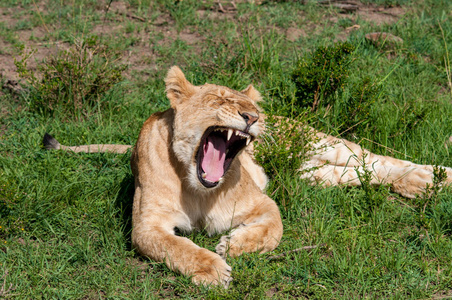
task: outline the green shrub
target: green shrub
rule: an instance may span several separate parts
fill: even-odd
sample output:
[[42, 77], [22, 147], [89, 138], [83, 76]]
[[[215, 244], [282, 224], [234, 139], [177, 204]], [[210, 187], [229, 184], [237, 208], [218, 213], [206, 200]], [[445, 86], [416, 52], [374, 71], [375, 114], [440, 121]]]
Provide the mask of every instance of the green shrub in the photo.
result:
[[293, 198], [291, 189], [284, 188], [289, 178], [296, 178], [300, 176], [299, 170], [300, 166], [304, 163], [307, 157], [307, 152], [312, 151], [312, 147], [307, 146], [317, 138], [306, 124], [308, 123], [301, 117], [289, 119], [272, 115], [267, 117], [266, 121], [267, 125], [266, 133], [262, 138], [262, 142], [256, 145], [255, 154], [255, 158], [258, 164], [262, 166], [266, 172], [279, 187], [274, 191], [272, 196], [283, 211], [287, 212], [294, 203], [288, 199]]
[[122, 73], [125, 69], [124, 65], [119, 64], [120, 55], [108, 47], [98, 43], [96, 37], [82, 41], [67, 50], [58, 52], [55, 56], [51, 56], [45, 63], [39, 65], [36, 73], [27, 66], [27, 60], [33, 55], [33, 51], [28, 53], [22, 48], [22, 59], [15, 59], [15, 64], [21, 78], [25, 79], [30, 86], [31, 91], [29, 100], [30, 109], [46, 114], [60, 110], [79, 119], [84, 115], [89, 115], [89, 111], [94, 108], [101, 109], [100, 98], [113, 86], [122, 80]]
[[[321, 111], [334, 125], [337, 130], [346, 132], [346, 137], [350, 138], [355, 134], [367, 129], [368, 124], [372, 118], [372, 109], [378, 101], [382, 91], [381, 85], [375, 80], [368, 76], [362, 78], [354, 82], [349, 82], [348, 78], [350, 71], [351, 64], [355, 58], [354, 52], [355, 48], [353, 45], [347, 42], [342, 42], [329, 47], [319, 47], [312, 53], [304, 57], [298, 62], [297, 66], [292, 74], [292, 79], [296, 86], [296, 105], [303, 108], [310, 107], [312, 111], [317, 111], [321, 108], [325, 108]], [[326, 113], [334, 107], [335, 114], [330, 114]], [[349, 93], [343, 93], [346, 89]]]
[[349, 97], [342, 99], [341, 105], [343, 106], [342, 113], [340, 116], [341, 124], [341, 128], [350, 134], [358, 132], [358, 133], [366, 129], [366, 126], [370, 121], [372, 117], [371, 112], [372, 107], [377, 101], [381, 93], [381, 86], [379, 85], [369, 77], [365, 77], [362, 79], [355, 83], [351, 84]]
[[297, 171], [306, 157], [306, 153], [312, 149], [307, 146], [315, 137], [310, 130], [305, 121], [295, 118], [291, 119], [274, 116], [268, 116], [266, 120], [267, 126], [267, 133], [262, 137], [262, 142], [257, 145], [255, 154], [256, 160], [264, 169], [266, 173], [272, 177], [276, 177], [282, 172], [287, 173], [292, 175], [297, 173]]
[[332, 103], [331, 99], [333, 99], [336, 92], [342, 91], [348, 77], [350, 64], [353, 60], [353, 53], [355, 49], [353, 45], [347, 42], [341, 42], [329, 47], [319, 47], [311, 54], [309, 54], [299, 60], [295, 69], [292, 74], [292, 79], [296, 86], [296, 94], [298, 107], [310, 107], [313, 112], [321, 105], [325, 106]]
[[[439, 202], [439, 194], [442, 188], [442, 184], [447, 180], [447, 175], [446, 171], [443, 167], [437, 166], [433, 166], [433, 182], [431, 185], [427, 184], [425, 191], [423, 195], [419, 195], [414, 201], [416, 207], [418, 228], [428, 230], [432, 227], [435, 217], [435, 208]], [[450, 227], [450, 222], [444, 222], [449, 225]]]

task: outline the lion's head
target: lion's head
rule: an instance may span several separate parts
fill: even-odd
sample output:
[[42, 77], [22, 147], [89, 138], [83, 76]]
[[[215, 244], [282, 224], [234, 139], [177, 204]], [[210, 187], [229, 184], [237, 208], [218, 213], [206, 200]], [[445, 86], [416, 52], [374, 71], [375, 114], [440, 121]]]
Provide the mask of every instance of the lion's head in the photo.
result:
[[263, 130], [264, 124], [257, 105], [261, 98], [259, 92], [251, 85], [244, 90], [240, 92], [225, 87], [207, 83], [201, 86], [194, 86], [186, 79], [183, 73], [178, 67], [174, 66], [169, 71], [165, 80], [167, 96], [174, 111], [173, 135], [172, 146], [176, 156], [188, 169], [188, 180], [192, 186], [198, 189], [211, 189], [220, 185], [227, 179], [229, 170], [233, 162], [243, 149], [253, 141]]

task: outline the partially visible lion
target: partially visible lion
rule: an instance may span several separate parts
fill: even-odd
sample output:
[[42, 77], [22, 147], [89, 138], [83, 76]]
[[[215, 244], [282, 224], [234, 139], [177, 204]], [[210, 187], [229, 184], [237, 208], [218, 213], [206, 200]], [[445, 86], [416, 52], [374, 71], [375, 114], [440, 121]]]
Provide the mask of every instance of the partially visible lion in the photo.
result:
[[[138, 252], [156, 261], [164, 262], [173, 270], [192, 276], [193, 282], [200, 284], [219, 284], [227, 287], [231, 280], [231, 269], [225, 261], [226, 256], [236, 256], [246, 252], [267, 252], [276, 248], [282, 236], [283, 229], [278, 207], [263, 191], [267, 183], [267, 178], [262, 168], [254, 162], [251, 143], [264, 132], [264, 117], [256, 104], [262, 98], [252, 85], [240, 92], [221, 86], [210, 84], [195, 86], [190, 83], [178, 67], [171, 67], [165, 80], [167, 95], [171, 104], [171, 109], [153, 114], [144, 124], [132, 153], [131, 164], [135, 180], [132, 241]], [[302, 176], [316, 182], [323, 182], [330, 185], [342, 184], [361, 185], [358, 176], [364, 165], [373, 173], [372, 184], [390, 183], [394, 192], [412, 198], [424, 192], [427, 184], [433, 184], [433, 166], [416, 165], [410, 162], [374, 154], [362, 149], [359, 145], [312, 130], [317, 137], [311, 144], [310, 159], [300, 167]], [[189, 239], [175, 235], [175, 228], [187, 232], [196, 229], [205, 229], [208, 233], [229, 232], [219, 240], [215, 253], [196, 245]], [[71, 150], [77, 152], [110, 152], [125, 153], [131, 146], [124, 145], [89, 145], [69, 147], [61, 145], [47, 133], [44, 139], [45, 148]], [[445, 168], [448, 176], [445, 183], [452, 183], [452, 168]]]
[[[321, 182], [327, 185], [343, 185], [360, 186], [361, 182], [358, 177], [364, 173], [364, 168], [372, 173], [371, 182], [375, 186], [383, 184], [389, 184], [392, 191], [407, 198], [414, 198], [428, 192], [425, 188], [433, 186], [434, 168], [432, 165], [422, 165], [416, 164], [410, 161], [374, 154], [358, 145], [349, 141], [324, 134], [320, 132], [316, 132], [317, 140], [311, 145], [312, 151], [308, 153], [309, 159], [301, 166], [300, 171], [304, 171], [300, 177], [309, 179], [312, 183]], [[452, 184], [452, 168], [448, 167], [440, 167], [444, 170], [447, 177], [441, 184], [446, 185]]]

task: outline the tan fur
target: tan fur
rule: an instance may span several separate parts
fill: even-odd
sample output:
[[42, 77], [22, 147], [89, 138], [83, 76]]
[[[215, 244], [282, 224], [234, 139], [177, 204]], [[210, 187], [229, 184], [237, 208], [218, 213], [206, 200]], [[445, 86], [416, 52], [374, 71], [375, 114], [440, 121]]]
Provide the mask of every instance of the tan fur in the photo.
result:
[[92, 153], [107, 152], [118, 153], [120, 154], [125, 153], [130, 149], [133, 147], [130, 145], [108, 144], [90, 144], [92, 145], [71, 146], [67, 146], [61, 145], [59, 149], [71, 151], [78, 153]]
[[[371, 185], [390, 184], [392, 191], [408, 198], [414, 198], [425, 193], [427, 184], [431, 187], [433, 183], [433, 166], [429, 165], [419, 165], [412, 162], [374, 154], [356, 144], [346, 140], [333, 137], [316, 131], [317, 140], [309, 145], [313, 149], [312, 152], [308, 153], [309, 159], [300, 169], [302, 173], [301, 177], [309, 179], [314, 183], [323, 183], [326, 185], [336, 185], [343, 184], [355, 186], [360, 186], [361, 183], [358, 177], [358, 172], [363, 174], [365, 168], [372, 173]], [[447, 167], [443, 167], [447, 174], [447, 179], [443, 184], [447, 185], [452, 184], [452, 168]]]
[[[264, 121], [257, 104], [261, 99], [259, 92], [251, 85], [241, 92], [212, 84], [193, 86], [178, 67], [171, 67], [165, 80], [167, 94], [172, 107], [166, 111], [153, 114], [144, 124], [132, 153], [131, 164], [135, 180], [132, 243], [138, 252], [156, 261], [165, 262], [169, 268], [192, 277], [193, 282], [200, 284], [220, 284], [227, 287], [231, 279], [231, 269], [225, 261], [227, 255], [236, 256], [246, 252], [264, 252], [273, 250], [278, 245], [282, 235], [282, 223], [277, 205], [263, 191], [268, 181], [262, 168], [254, 162], [252, 144], [239, 153], [218, 185], [213, 188], [205, 188], [197, 178], [196, 153], [205, 130], [212, 125], [248, 131], [256, 139], [264, 130]], [[312, 150], [308, 155], [310, 159], [300, 166], [301, 177], [328, 185], [345, 184], [359, 186], [358, 172], [363, 172], [363, 165], [372, 172], [372, 184], [391, 184], [393, 191], [407, 197], [412, 198], [423, 193], [427, 184], [432, 184], [433, 168], [429, 165], [418, 165], [411, 162], [374, 154], [351, 142], [308, 129], [318, 137], [308, 145]], [[188, 239], [175, 235], [175, 228], [187, 232], [196, 229], [204, 229], [210, 234], [228, 231], [216, 247], [216, 253], [201, 248]], [[88, 145], [72, 147], [63, 146], [49, 136], [50, 140], [45, 142], [48, 149], [64, 149], [79, 152], [107, 151], [125, 153], [130, 145]], [[244, 116], [258, 116], [257, 121], [250, 126]], [[452, 183], [452, 168], [445, 168], [448, 176], [446, 184]]]
[[[228, 285], [231, 279], [231, 269], [224, 260], [227, 255], [236, 256], [244, 252], [264, 252], [273, 250], [278, 244], [282, 235], [282, 224], [277, 206], [262, 190], [267, 182], [263, 169], [256, 165], [249, 152], [243, 151], [236, 157], [227, 173], [217, 187], [208, 189], [201, 185], [196, 175], [195, 156], [201, 137], [209, 126], [221, 126], [244, 130], [247, 124], [240, 114], [247, 113], [259, 115], [256, 103], [260, 98], [258, 92], [251, 86], [241, 93], [221, 86], [206, 84], [202, 86], [194, 86], [186, 80], [179, 68], [173, 66], [166, 77], [167, 94], [172, 108], [164, 112], [152, 115], [144, 124], [133, 152], [131, 163], [135, 181], [135, 192], [133, 208], [133, 223], [132, 242], [138, 252], [156, 261], [163, 261], [172, 269], [192, 276], [195, 283]], [[174, 234], [174, 227], [186, 232], [196, 229], [204, 229], [210, 234], [231, 230], [229, 234], [222, 237], [214, 253], [199, 247], [188, 239]], [[263, 123], [260, 119], [248, 129], [252, 135], [256, 137], [263, 131]]]

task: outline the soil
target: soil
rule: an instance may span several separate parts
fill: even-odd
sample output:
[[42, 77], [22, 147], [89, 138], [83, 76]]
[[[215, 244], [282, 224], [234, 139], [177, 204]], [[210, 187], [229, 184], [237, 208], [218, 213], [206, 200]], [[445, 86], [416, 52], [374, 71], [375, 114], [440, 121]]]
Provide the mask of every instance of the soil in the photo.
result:
[[[187, 29], [177, 32], [174, 21], [169, 14], [162, 14], [152, 20], [136, 16], [127, 3], [123, 1], [113, 1], [108, 9], [108, 18], [105, 18], [102, 24], [94, 26], [91, 32], [100, 34], [103, 38], [114, 38], [121, 34], [137, 40], [123, 54], [123, 62], [129, 66], [126, 76], [137, 73], [145, 77], [158, 67], [155, 63], [155, 54], [150, 50], [151, 46], [149, 39], [150, 31], [160, 33], [163, 39], [157, 42], [161, 45], [167, 45], [178, 38], [191, 46], [197, 54], [202, 51], [204, 37]], [[69, 47], [68, 43], [57, 41], [48, 41], [48, 30], [52, 29], [51, 26], [39, 26], [32, 29], [15, 31], [14, 38], [20, 43], [24, 44], [26, 49], [33, 49], [37, 52], [28, 61], [28, 66], [33, 70], [41, 62], [58, 51]], [[329, 18], [330, 22], [334, 23], [343, 18], [349, 18], [353, 23], [359, 19], [375, 23], [377, 25], [396, 22], [405, 12], [405, 7], [385, 7], [372, 4], [364, 4], [356, 1], [357, 10], [350, 13], [338, 12], [336, 16]], [[14, 58], [21, 58], [17, 48], [8, 40], [0, 36], [0, 78], [4, 82], [8, 80], [19, 81], [19, 77], [14, 62]], [[211, 7], [204, 7], [195, 13], [200, 17], [207, 17], [211, 19], [222, 20], [227, 19], [242, 22], [245, 16], [238, 18], [236, 4], [241, 1], [237, 0], [235, 2], [223, 1], [221, 7], [217, 4]], [[284, 34], [287, 40], [292, 42], [323, 29], [315, 24], [309, 24], [306, 28], [290, 27], [285, 29], [277, 28], [278, 32]], [[16, 9], [12, 8], [0, 8], [0, 13], [3, 23], [13, 29], [19, 20], [13, 17]], [[126, 24], [131, 22], [146, 23], [145, 29], [138, 32], [124, 33]], [[352, 30], [359, 30], [359, 26], [346, 28], [335, 40], [345, 40]], [[37, 2], [38, 11], [45, 11], [45, 4]], [[31, 18], [31, 15], [21, 15], [21, 21]], [[105, 11], [105, 7], [98, 5], [100, 12]]]

